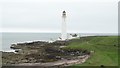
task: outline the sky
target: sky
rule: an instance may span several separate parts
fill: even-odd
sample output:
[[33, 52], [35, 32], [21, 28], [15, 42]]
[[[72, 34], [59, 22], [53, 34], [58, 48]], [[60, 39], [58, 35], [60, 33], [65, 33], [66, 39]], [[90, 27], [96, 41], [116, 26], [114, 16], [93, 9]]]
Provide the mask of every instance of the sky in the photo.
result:
[[118, 33], [118, 1], [120, 0], [0, 0], [0, 32], [54, 32], [61, 32], [62, 16], [62, 11], [64, 11], [65, 10], [67, 14], [67, 21], [66, 19], [67, 25], [67, 32], [84, 33]]

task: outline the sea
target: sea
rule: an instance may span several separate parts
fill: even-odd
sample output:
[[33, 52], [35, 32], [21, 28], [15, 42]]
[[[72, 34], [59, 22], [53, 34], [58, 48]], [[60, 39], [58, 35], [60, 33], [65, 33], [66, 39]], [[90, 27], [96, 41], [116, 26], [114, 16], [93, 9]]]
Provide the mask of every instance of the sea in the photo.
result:
[[[24, 42], [29, 41], [34, 41], [38, 40], [45, 41], [54, 41], [58, 39], [61, 35], [61, 33], [24, 33], [20, 32], [22, 33], [18, 32], [19, 33], [11, 32], [4, 32], [0, 33], [0, 51], [8, 52], [12, 52], [13, 50], [13, 52], [15, 51], [10, 48], [10, 47], [12, 43]], [[76, 33], [79, 34], [80, 37], [87, 36], [107, 36], [118, 35], [114, 33]], [[70, 34], [72, 33], [67, 33]]]

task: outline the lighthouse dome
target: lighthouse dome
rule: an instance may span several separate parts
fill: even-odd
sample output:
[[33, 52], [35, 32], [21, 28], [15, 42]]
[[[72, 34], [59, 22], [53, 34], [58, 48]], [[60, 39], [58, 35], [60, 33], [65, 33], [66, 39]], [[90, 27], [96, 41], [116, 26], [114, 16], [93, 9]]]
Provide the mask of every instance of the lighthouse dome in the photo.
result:
[[66, 13], [64, 10], [63, 13]]

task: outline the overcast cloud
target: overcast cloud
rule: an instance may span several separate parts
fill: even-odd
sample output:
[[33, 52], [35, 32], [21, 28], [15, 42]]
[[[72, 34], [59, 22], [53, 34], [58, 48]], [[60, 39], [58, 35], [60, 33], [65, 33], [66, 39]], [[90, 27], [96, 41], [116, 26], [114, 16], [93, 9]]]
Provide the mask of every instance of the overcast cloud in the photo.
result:
[[61, 15], [63, 10], [65, 10], [67, 13], [67, 28], [68, 32], [72, 32], [89, 33], [117, 33], [118, 31], [118, 0], [73, 0], [53, 0], [49, 1], [51, 0], [1, 0], [0, 7], [0, 20], [1, 24], [0, 29], [2, 29], [0, 32], [61, 32], [61, 28], [62, 20]]

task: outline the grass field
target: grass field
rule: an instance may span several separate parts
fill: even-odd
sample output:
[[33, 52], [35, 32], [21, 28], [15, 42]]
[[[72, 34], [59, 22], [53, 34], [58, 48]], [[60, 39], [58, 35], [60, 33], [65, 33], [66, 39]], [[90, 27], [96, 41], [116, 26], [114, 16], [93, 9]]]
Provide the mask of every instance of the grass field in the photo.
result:
[[116, 36], [92, 36], [94, 37], [90, 36], [92, 37], [83, 37], [79, 39], [75, 39], [71, 40], [70, 44], [66, 47], [64, 48], [67, 49], [85, 49], [90, 51], [94, 51], [91, 56], [85, 63], [81, 64], [73, 65], [76, 66], [98, 66], [102, 65], [107, 66], [117, 66], [118, 64], [118, 37]]

